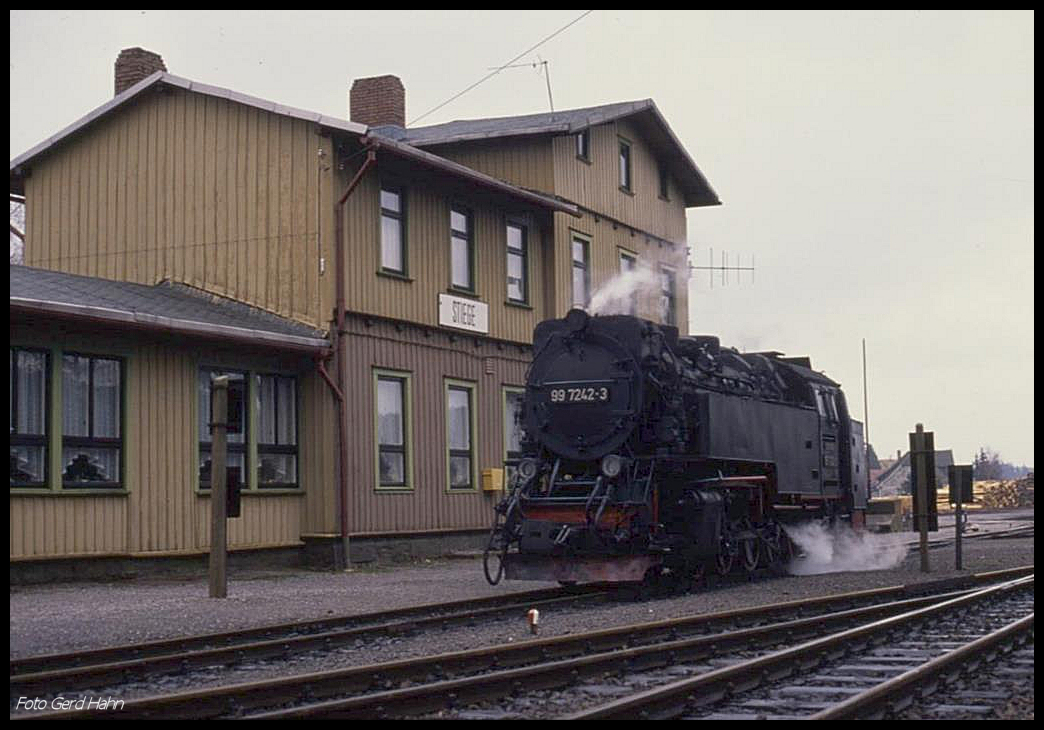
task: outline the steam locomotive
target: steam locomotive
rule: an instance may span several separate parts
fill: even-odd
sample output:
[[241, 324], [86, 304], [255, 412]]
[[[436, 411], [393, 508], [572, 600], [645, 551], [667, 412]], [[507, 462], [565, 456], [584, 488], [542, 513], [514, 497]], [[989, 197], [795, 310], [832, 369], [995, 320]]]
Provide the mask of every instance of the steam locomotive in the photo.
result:
[[794, 549], [783, 527], [788, 523], [821, 518], [861, 523], [868, 488], [861, 424], [851, 419], [840, 384], [813, 370], [808, 357], [785, 357], [779, 352], [742, 353], [722, 346], [714, 336], [679, 337], [677, 328], [626, 315], [594, 316], [575, 308], [562, 319], [548, 319], [537, 325], [523, 403], [523, 454], [506, 496], [498, 505], [484, 561], [487, 579], [556, 580], [564, 584], [593, 581], [636, 582], [667, 575], [690, 577], [782, 567]]

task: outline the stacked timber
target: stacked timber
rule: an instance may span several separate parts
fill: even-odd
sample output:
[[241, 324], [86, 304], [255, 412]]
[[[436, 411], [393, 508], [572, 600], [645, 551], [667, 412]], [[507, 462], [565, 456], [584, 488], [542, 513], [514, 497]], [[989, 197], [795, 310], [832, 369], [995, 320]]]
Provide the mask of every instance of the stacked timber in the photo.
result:
[[[1034, 505], [1034, 480], [1032, 472], [1022, 479], [987, 482], [982, 483], [981, 503], [983, 507], [992, 509], [1030, 507]], [[978, 494], [975, 501], [980, 501]]]

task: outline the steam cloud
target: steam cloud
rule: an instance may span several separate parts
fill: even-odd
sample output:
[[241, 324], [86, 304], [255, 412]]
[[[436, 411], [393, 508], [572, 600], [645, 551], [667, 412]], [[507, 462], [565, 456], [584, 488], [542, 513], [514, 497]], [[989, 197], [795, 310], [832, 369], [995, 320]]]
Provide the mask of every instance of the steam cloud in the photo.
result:
[[600, 286], [593, 294], [587, 311], [593, 315], [629, 314], [632, 303], [639, 292], [651, 290], [659, 294], [661, 282], [658, 273], [649, 265], [640, 259], [632, 271], [622, 272]]
[[785, 527], [786, 532], [804, 554], [793, 559], [787, 569], [794, 575], [808, 575], [837, 572], [881, 570], [895, 567], [906, 557], [907, 549], [902, 536], [898, 534], [877, 534], [855, 531], [848, 525], [836, 525], [833, 529], [818, 521]]

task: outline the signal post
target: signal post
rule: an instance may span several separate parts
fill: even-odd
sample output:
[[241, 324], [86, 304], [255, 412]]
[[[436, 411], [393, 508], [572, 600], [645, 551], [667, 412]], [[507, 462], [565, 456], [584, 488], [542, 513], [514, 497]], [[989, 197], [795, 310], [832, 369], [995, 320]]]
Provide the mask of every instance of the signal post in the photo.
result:
[[934, 433], [923, 431], [923, 425], [918, 423], [915, 432], [909, 434], [915, 528], [920, 534], [920, 564], [922, 572], [930, 572], [928, 549], [928, 531], [938, 531], [938, 519], [937, 515], [934, 446]]

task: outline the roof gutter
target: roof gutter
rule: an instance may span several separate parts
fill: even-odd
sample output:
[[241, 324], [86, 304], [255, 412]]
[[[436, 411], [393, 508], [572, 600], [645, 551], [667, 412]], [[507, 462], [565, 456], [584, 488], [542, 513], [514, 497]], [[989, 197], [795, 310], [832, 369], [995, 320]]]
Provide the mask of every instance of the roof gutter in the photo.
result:
[[42, 314], [64, 317], [92, 323], [116, 325], [126, 328], [233, 341], [245, 344], [268, 346], [276, 349], [310, 353], [321, 353], [329, 348], [329, 342], [324, 339], [282, 334], [249, 328], [207, 323], [102, 307], [32, 299], [12, 296], [10, 300], [10, 311], [29, 314]]

